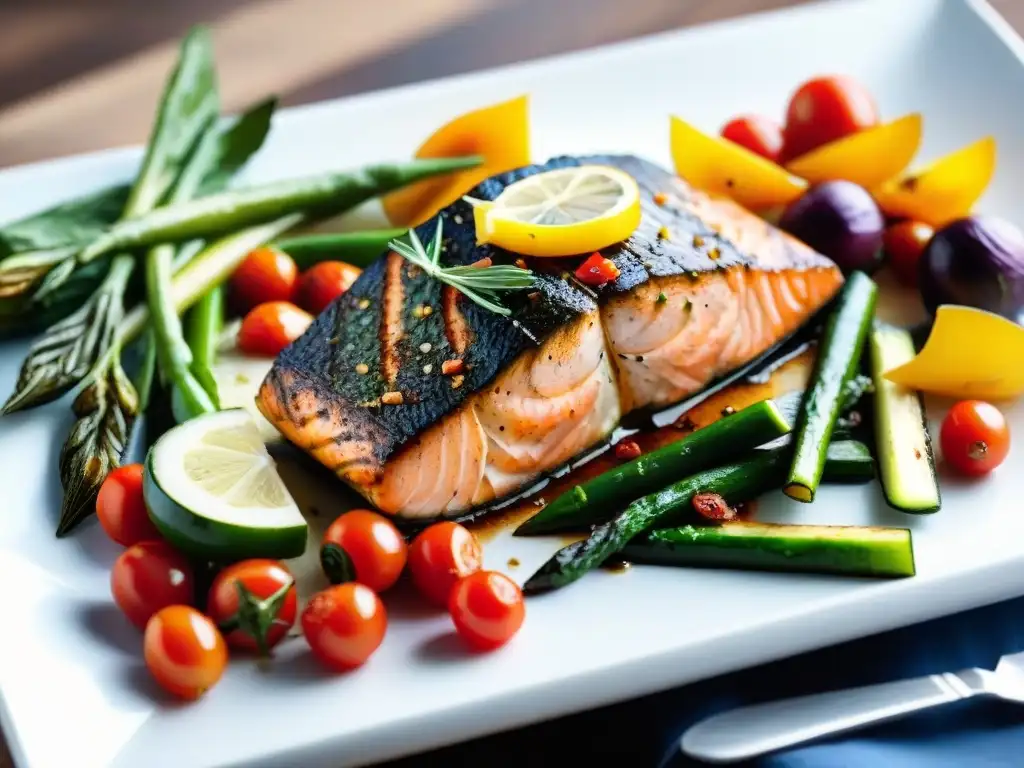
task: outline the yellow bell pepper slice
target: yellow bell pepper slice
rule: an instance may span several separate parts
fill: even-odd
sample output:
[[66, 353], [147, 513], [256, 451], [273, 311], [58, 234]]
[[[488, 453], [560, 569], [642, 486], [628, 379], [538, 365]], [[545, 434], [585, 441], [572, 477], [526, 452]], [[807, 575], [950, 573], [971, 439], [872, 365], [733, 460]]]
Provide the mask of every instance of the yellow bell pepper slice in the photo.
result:
[[780, 166], [730, 141], [706, 134], [674, 115], [670, 124], [670, 145], [676, 173], [691, 185], [710, 194], [727, 197], [750, 209], [756, 210], [789, 203], [798, 198], [807, 188], [807, 182], [791, 174]]
[[933, 328], [922, 350], [907, 363], [885, 372], [885, 378], [899, 385], [929, 393], [959, 399], [1009, 400], [1024, 394], [1024, 327], [993, 313], [967, 306], [943, 305], [938, 308]]
[[861, 131], [819, 147], [789, 162], [785, 167], [788, 171], [812, 183], [818, 183], [840, 179], [852, 182], [869, 189], [876, 187], [900, 174], [909, 166], [919, 148], [922, 134], [922, 116], [915, 112], [885, 124]]
[[914, 219], [938, 227], [968, 215], [989, 184], [995, 171], [996, 157], [996, 143], [994, 137], [987, 137], [938, 159], [927, 166], [911, 174], [886, 182], [873, 191], [874, 199], [888, 216]]
[[424, 142], [415, 153], [415, 158], [434, 158], [473, 155], [480, 155], [485, 159], [481, 165], [463, 172], [426, 180], [388, 194], [381, 203], [391, 224], [408, 227], [421, 224], [484, 180], [498, 174], [528, 165], [530, 160], [528, 99], [526, 95], [463, 114], [441, 127]]

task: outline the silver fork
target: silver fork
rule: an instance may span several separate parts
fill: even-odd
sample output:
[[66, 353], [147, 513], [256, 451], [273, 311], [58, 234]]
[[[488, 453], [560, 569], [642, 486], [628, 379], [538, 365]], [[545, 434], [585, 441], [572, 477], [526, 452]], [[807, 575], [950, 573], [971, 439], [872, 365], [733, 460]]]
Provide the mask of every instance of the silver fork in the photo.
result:
[[680, 747], [689, 756], [714, 763], [727, 763], [747, 759], [829, 736], [844, 733], [957, 701], [980, 696], [993, 697], [1017, 703], [1024, 703], [1024, 652], [1001, 657], [994, 671], [977, 668], [793, 698], [739, 708], [710, 717], [689, 728], [681, 738]]

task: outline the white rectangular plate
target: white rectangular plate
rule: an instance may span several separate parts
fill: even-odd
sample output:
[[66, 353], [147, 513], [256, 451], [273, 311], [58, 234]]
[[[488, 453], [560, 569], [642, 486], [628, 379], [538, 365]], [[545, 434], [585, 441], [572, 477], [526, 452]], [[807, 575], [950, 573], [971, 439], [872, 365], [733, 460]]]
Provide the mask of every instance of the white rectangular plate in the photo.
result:
[[[64, 766], [333, 766], [371, 762], [662, 689], [751, 664], [1024, 593], [1024, 480], [1015, 470], [1023, 455], [1018, 444], [997, 477], [968, 487], [945, 483], [943, 511], [919, 519], [887, 510], [876, 487], [826, 488], [813, 506], [773, 498], [761, 504], [762, 517], [788, 521], [911, 526], [920, 574], [911, 579], [883, 583], [839, 578], [637, 567], [626, 575], [596, 573], [564, 591], [529, 601], [525, 628], [510, 646], [498, 653], [470, 658], [452, 641], [448, 619], [392, 603], [389, 636], [370, 664], [349, 676], [324, 675], [295, 640], [284, 646], [270, 671], [236, 661], [216, 689], [196, 705], [175, 707], [156, 695], [141, 664], [140, 637], [126, 628], [110, 602], [107, 578], [117, 551], [93, 524], [60, 542], [52, 536], [59, 494], [55, 463], [71, 419], [66, 402], [0, 421], [0, 485], [5, 491], [0, 523], [0, 579], [5, 627], [0, 636], [0, 718], [19, 765], [37, 768]], [[281, 116], [248, 178], [261, 180], [408, 156], [428, 132], [463, 110], [530, 93], [535, 158], [594, 151], [635, 152], [669, 166], [668, 114], [676, 113], [712, 131], [736, 111], [779, 114], [793, 86], [810, 75], [843, 71], [863, 80], [877, 96], [886, 117], [919, 110], [925, 115], [925, 159], [991, 133], [999, 140], [1000, 166], [982, 208], [1012, 217], [1024, 210], [1024, 191], [1017, 168], [1024, 167], [1024, 45], [988, 7], [970, 0], [854, 0], [829, 3], [665, 35], [524, 65], [293, 110]], [[78, 192], [130, 177], [140, 155], [135, 149], [13, 169], [0, 174], [0, 221], [12, 218]], [[502, 569], [512, 554], [524, 563], [511, 574], [521, 579], [553, 550], [551, 541], [501, 539], [487, 544], [487, 565]], [[7, 344], [0, 358], [0, 391], [11, 387], [25, 345]], [[1011, 408], [1012, 428], [1024, 436], [1024, 409]]]

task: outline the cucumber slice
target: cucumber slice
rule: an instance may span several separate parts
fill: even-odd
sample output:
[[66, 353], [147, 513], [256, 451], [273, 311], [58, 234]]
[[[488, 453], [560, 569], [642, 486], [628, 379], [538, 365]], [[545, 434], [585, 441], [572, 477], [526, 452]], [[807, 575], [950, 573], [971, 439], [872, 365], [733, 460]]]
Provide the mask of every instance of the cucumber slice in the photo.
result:
[[243, 409], [229, 409], [192, 419], [170, 430], [155, 443], [147, 456], [144, 472], [144, 496], [151, 519], [170, 543], [190, 555], [216, 561], [252, 558], [290, 558], [302, 555], [306, 547], [307, 524], [280, 477], [253, 418]]
[[691, 526], [655, 531], [627, 546], [622, 553], [627, 560], [638, 563], [690, 567], [703, 567], [790, 572], [807, 572], [889, 578], [914, 576], [915, 566], [910, 529], [851, 526], [797, 525], [736, 521], [714, 526]]
[[870, 339], [872, 374], [875, 385], [875, 435], [881, 484], [887, 503], [895, 509], [914, 514], [933, 513], [941, 507], [941, 498], [935, 471], [933, 452], [922, 400], [920, 394], [886, 379], [884, 373], [912, 359], [916, 354], [910, 331], [879, 323], [873, 329]]

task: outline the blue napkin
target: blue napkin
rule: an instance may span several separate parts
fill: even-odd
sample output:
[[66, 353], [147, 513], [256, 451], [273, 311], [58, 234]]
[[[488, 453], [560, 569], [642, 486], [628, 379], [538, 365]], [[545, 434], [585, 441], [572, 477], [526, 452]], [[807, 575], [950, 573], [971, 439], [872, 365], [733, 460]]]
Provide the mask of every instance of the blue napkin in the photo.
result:
[[[588, 766], [601, 757], [631, 768], [697, 768], [705, 765], [680, 754], [677, 741], [688, 726], [709, 715], [737, 706], [785, 697], [979, 666], [992, 669], [1002, 654], [1024, 650], [1024, 598], [1019, 598], [734, 673], [678, 689], [450, 747], [390, 764], [391, 768], [426, 765], [551, 766]], [[745, 764], [748, 768], [1024, 768], [1024, 707], [976, 699], [825, 742], [788, 751]]]

